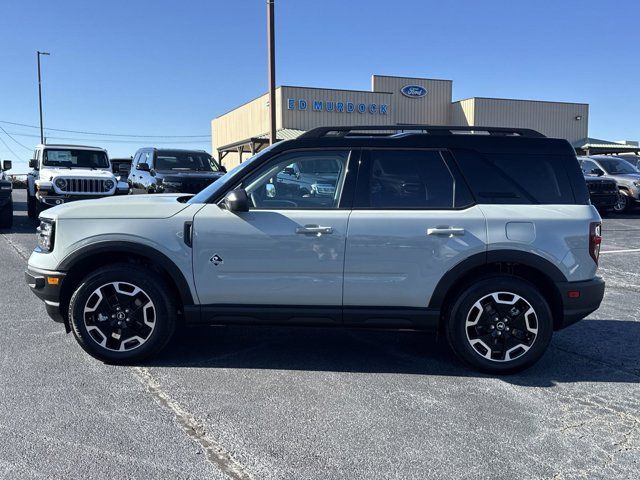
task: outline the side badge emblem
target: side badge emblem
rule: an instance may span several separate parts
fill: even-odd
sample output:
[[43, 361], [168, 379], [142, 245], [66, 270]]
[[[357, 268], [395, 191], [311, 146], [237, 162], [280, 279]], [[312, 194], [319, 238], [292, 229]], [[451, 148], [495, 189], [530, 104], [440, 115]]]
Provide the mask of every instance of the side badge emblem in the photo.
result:
[[223, 259], [217, 254], [214, 254], [209, 260], [214, 266], [218, 266], [224, 263]]

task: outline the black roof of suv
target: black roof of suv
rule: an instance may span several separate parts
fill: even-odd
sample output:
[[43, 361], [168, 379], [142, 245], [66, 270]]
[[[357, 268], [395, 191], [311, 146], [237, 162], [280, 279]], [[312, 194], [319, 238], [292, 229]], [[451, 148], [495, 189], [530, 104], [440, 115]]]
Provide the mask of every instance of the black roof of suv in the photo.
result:
[[[363, 149], [395, 148], [400, 149], [435, 149], [447, 151], [453, 157], [452, 161], [464, 174], [459, 176], [478, 203], [573, 204], [589, 204], [589, 194], [573, 148], [567, 140], [548, 138], [535, 130], [520, 128], [473, 127], [409, 125], [385, 125], [381, 126], [360, 126], [320, 127], [304, 133], [296, 139], [279, 142], [264, 150], [249, 160], [249, 164], [231, 173], [240, 180], [264, 162], [275, 155], [289, 150], [342, 148]], [[206, 188], [195, 201], [219, 201], [224, 193], [214, 188]], [[563, 194], [553, 200], [543, 192], [554, 187]], [[551, 172], [556, 176], [550, 184]]]

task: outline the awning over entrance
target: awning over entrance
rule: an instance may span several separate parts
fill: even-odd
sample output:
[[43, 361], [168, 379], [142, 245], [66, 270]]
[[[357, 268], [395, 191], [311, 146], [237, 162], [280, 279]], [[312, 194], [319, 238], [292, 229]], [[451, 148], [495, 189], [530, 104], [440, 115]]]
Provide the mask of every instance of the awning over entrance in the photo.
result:
[[640, 147], [638, 142], [614, 142], [588, 137], [573, 143], [573, 146], [579, 155], [611, 154], [632, 153], [636, 153], [640, 152]]
[[[252, 156], [264, 148], [269, 145], [269, 133], [265, 133], [254, 137], [252, 137], [217, 148], [219, 161], [222, 163], [225, 156], [229, 153], [238, 153], [240, 164], [243, 160], [243, 154], [247, 153]], [[277, 130], [276, 135], [278, 141], [294, 139], [303, 134], [305, 130], [291, 129], [284, 128]]]

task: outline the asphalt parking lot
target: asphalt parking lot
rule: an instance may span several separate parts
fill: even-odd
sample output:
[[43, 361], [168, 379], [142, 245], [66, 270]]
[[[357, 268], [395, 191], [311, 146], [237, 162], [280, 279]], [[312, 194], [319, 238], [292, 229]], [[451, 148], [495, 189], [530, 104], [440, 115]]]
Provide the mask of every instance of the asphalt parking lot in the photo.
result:
[[608, 284], [603, 306], [587, 319], [555, 335], [548, 352], [535, 367], [519, 375], [497, 378], [469, 372], [452, 357], [444, 343], [426, 334], [282, 328], [199, 328], [182, 331], [161, 357], [137, 368], [102, 365], [85, 354], [62, 326], [49, 320], [42, 304], [24, 284], [23, 271], [34, 242], [35, 225], [27, 219], [25, 191], [14, 191], [17, 220], [12, 231], [0, 231], [0, 478], [230, 478], [234, 479], [437, 478], [603, 478], [640, 479], [640, 212], [604, 219], [601, 272]]

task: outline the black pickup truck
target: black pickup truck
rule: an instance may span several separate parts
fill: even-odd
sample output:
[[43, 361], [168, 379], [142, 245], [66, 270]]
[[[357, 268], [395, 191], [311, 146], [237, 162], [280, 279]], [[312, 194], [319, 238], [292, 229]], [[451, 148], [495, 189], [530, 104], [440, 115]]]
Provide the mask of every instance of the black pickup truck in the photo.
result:
[[4, 160], [0, 169], [0, 228], [10, 228], [13, 223], [13, 213], [12, 190], [12, 181], [5, 175], [5, 171], [10, 170], [12, 166], [12, 162], [8, 160]]

